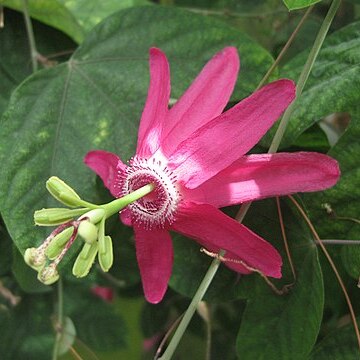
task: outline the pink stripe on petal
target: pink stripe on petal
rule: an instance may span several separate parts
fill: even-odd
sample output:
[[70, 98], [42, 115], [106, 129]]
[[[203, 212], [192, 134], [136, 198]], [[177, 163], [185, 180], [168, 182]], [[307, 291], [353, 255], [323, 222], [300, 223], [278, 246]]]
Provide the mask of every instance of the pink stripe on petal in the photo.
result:
[[[233, 255], [246, 263], [247, 265], [260, 271], [265, 275], [277, 278], [281, 278], [281, 270], [282, 262], [281, 257], [275, 248], [270, 244], [247, 228], [210, 205], [203, 205], [187, 202], [189, 203], [182, 203], [178, 210], [176, 220], [172, 225], [172, 229], [193, 239], [206, 246], [210, 244], [216, 251], [220, 249], [229, 251], [230, 258]], [[239, 272], [244, 272], [244, 267], [240, 266]], [[229, 264], [229, 267], [236, 268], [236, 264]]]
[[164, 53], [160, 50], [156, 48], [151, 48], [149, 61], [150, 67], [150, 82], [147, 99], [142, 115], [139, 128], [136, 154], [142, 157], [147, 157], [153, 154], [158, 149], [160, 144], [161, 128], [162, 124], [164, 124], [166, 115], [168, 110], [168, 106], [170, 95], [170, 73], [168, 61]]
[[110, 152], [105, 151], [101, 150], [95, 150], [87, 153], [84, 159], [84, 163], [96, 173], [102, 180], [104, 184], [110, 191], [113, 196], [117, 196], [117, 192], [114, 187], [116, 179], [116, 175], [119, 170], [123, 170], [126, 166], [126, 165], [122, 163], [118, 156]]
[[267, 85], [232, 108], [211, 121], [196, 131], [186, 140], [179, 145], [169, 159], [169, 164], [175, 171], [179, 180], [184, 182], [185, 186], [189, 188], [195, 188], [230, 165], [253, 147], [273, 124], [292, 101], [295, 96], [295, 85], [292, 81], [284, 79]]
[[323, 190], [332, 186], [338, 181], [340, 174], [339, 167], [337, 161], [326, 155], [318, 153], [304, 152], [297, 152], [295, 153], [286, 153], [253, 155], [245, 156], [236, 161], [230, 166], [196, 188], [191, 190], [184, 188], [184, 195], [187, 199], [202, 203], [207, 203], [217, 207], [222, 207], [260, 199], [267, 197], [286, 195], [298, 192], [307, 192]]
[[139, 265], [143, 288], [146, 299], [151, 303], [157, 303], [161, 301], [167, 289], [169, 279], [171, 274], [173, 262], [173, 250], [171, 237], [167, 231], [161, 229], [145, 230], [139, 227], [134, 227], [135, 235], [136, 252], [137, 260]]
[[169, 111], [162, 136], [161, 148], [164, 154], [171, 154], [178, 144], [189, 136], [197, 129], [220, 114], [225, 107], [230, 97], [237, 79], [239, 68], [239, 58], [236, 48], [232, 47], [227, 47], [215, 55], [206, 65], [191, 85], [182, 96]]

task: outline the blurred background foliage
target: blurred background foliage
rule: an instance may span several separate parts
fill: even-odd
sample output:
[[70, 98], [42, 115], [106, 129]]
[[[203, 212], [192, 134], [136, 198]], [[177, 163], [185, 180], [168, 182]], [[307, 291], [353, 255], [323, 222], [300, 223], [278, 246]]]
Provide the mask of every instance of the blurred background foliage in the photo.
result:
[[[235, 103], [253, 91], [288, 39], [309, 5], [316, 4], [271, 78], [286, 77], [297, 79], [331, 1], [281, 0], [108, 0], [0, 0], [0, 123], [0, 159], [2, 166], [0, 177], [0, 322], [0, 359], [51, 359], [56, 333], [61, 335], [60, 359], [152, 359], [161, 341], [185, 310], [211, 261], [192, 240], [174, 235], [175, 262], [169, 290], [161, 304], [151, 305], [144, 301], [134, 251], [132, 231], [119, 223], [115, 216], [106, 227], [115, 242], [115, 265], [106, 275], [95, 265], [87, 279], [75, 279], [71, 274], [72, 258], [67, 258], [62, 267], [61, 285], [45, 286], [37, 281], [35, 272], [26, 266], [21, 255], [26, 247], [40, 244], [48, 230], [33, 227], [32, 214], [35, 209], [53, 205], [45, 190], [44, 182], [50, 175], [58, 175], [68, 182], [88, 200], [101, 203], [111, 199], [99, 180], [81, 164], [83, 155], [92, 148], [100, 148], [120, 153], [125, 160], [133, 154], [139, 117], [145, 100], [148, 83], [147, 50], [154, 45], [162, 48], [169, 57], [172, 72], [173, 98], [179, 97], [207, 60], [218, 50], [227, 45], [237, 46], [241, 57], [242, 71], [231, 101]], [[297, 275], [295, 280], [286, 258], [275, 199], [254, 203], [244, 222], [276, 246], [284, 256], [284, 278], [276, 283], [277, 288], [295, 282], [289, 294], [278, 296], [256, 275], [241, 277], [222, 266], [176, 352], [176, 359], [205, 359], [210, 344], [211, 359], [354, 359], [358, 357], [357, 344], [345, 301], [332, 270], [317, 247], [304, 221], [286, 198], [281, 200], [285, 227]], [[358, 201], [360, 193], [359, 126], [360, 52], [360, 3], [356, 0], [342, 2], [284, 139], [282, 150], [311, 150], [329, 153], [340, 162], [343, 177], [337, 186], [325, 192], [298, 197], [307, 211], [322, 239], [360, 239]], [[350, 294], [356, 313], [360, 312], [360, 297], [357, 283], [360, 273], [360, 246], [333, 245], [329, 249]], [[24, 3], [28, 6], [34, 30], [39, 70], [33, 75], [28, 38], [23, 15]], [[266, 152], [273, 133], [273, 128], [253, 152]], [[57, 320], [59, 305], [63, 307], [65, 320], [60, 329]], [[237, 207], [224, 210], [234, 216]], [[117, 56], [121, 59], [112, 63], [106, 60]], [[140, 61], [126, 59], [136, 55]], [[59, 289], [64, 291], [59, 304]]]

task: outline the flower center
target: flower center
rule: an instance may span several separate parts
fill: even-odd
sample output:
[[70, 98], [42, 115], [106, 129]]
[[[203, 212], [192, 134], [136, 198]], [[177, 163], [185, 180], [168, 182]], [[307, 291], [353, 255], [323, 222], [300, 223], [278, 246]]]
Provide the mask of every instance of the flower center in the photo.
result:
[[159, 160], [155, 158], [146, 159], [134, 157], [130, 162], [128, 167], [121, 174], [121, 189], [118, 196], [124, 196], [150, 183], [155, 184], [155, 189], [148, 195], [128, 205], [131, 212], [133, 222], [140, 224], [147, 229], [155, 228], [162, 228], [173, 223], [180, 195], [176, 185], [176, 178], [170, 169]]

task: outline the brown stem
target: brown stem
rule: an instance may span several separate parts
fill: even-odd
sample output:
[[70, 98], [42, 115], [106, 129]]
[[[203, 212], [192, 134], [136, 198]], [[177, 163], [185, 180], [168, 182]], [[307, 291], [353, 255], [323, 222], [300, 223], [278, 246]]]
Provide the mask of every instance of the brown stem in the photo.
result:
[[157, 360], [159, 357], [163, 349], [166, 342], [170, 336], [171, 334], [178, 325], [183, 317], [184, 314], [183, 314], [179, 316], [170, 327], [163, 338], [155, 354], [154, 359], [155, 360]]
[[276, 200], [278, 213], [280, 225], [285, 249], [289, 263], [293, 276], [295, 282], [296, 278], [296, 274], [294, 265], [292, 259], [288, 243], [286, 233], [284, 224], [283, 219], [281, 208], [280, 201], [279, 197], [276, 197]]
[[274, 62], [258, 85], [256, 89], [257, 90], [263, 86], [266, 82], [274, 70], [278, 65], [293, 42], [295, 38], [302, 26], [305, 21], [313, 9], [314, 5], [309, 7], [300, 20], [298, 24], [294, 30], [284, 46]]

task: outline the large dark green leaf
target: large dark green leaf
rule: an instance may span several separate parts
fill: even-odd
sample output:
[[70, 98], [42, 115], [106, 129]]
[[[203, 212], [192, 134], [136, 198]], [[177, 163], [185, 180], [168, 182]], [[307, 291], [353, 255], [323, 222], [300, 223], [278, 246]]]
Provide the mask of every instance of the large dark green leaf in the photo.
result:
[[0, 219], [0, 277], [5, 275], [10, 272], [12, 260], [12, 250], [13, 244], [11, 239], [9, 235], [6, 230], [1, 218]]
[[178, 98], [208, 59], [218, 50], [227, 45], [237, 45], [242, 55], [242, 73], [234, 96], [238, 98], [246, 95], [254, 88], [272, 60], [268, 53], [243, 34], [219, 22], [180, 10], [160, 7], [146, 7], [126, 10], [116, 14], [97, 26], [67, 63], [40, 72], [29, 78], [14, 92], [8, 109], [1, 122], [0, 158], [2, 165], [0, 180], [0, 203], [2, 213], [10, 234], [21, 251], [28, 247], [38, 244], [45, 232], [33, 226], [32, 215], [33, 211], [53, 204], [46, 192], [44, 183], [52, 175], [59, 176], [74, 187], [80, 195], [90, 200], [101, 201], [95, 194], [95, 175], [81, 163], [87, 151], [98, 148], [117, 152], [125, 161], [133, 154], [138, 122], [146, 96], [149, 78], [148, 71], [148, 48], [154, 45], [160, 47], [168, 54], [171, 65], [173, 86], [172, 97]]
[[114, 0], [101, 1], [95, 0], [57, 0], [61, 3], [71, 12], [76, 19], [78, 23], [82, 26], [85, 31], [91, 30], [92, 28], [106, 17], [120, 10], [131, 7], [136, 6], [151, 4], [148, 0], [120, 0], [122, 1]]
[[49, 358], [52, 348], [54, 340], [54, 335], [51, 322], [52, 305], [51, 302], [47, 301], [44, 295], [34, 295], [30, 296], [22, 296], [21, 302], [15, 307], [5, 311], [2, 309], [0, 312], [0, 321], [4, 330], [0, 332], [0, 347], [1, 359], [6, 360], [19, 359], [40, 360]]
[[283, 0], [283, 1], [288, 8], [290, 10], [294, 10], [303, 8], [308, 7], [312, 5], [321, 1], [322, 0]]
[[70, 317], [74, 324], [76, 329], [77, 337], [91, 348], [96, 350], [107, 351], [118, 349], [124, 347], [127, 341], [126, 336], [126, 325], [121, 315], [117, 313], [115, 307], [90, 293], [90, 289], [80, 289], [75, 286], [66, 285], [65, 290], [64, 302], [65, 308], [65, 313]]
[[359, 358], [359, 350], [355, 334], [353, 324], [349, 324], [339, 328], [331, 334], [326, 337], [317, 344], [310, 356], [310, 360], [353, 360]]
[[[360, 84], [360, 22], [355, 22], [332, 34], [325, 41], [307, 83], [303, 93], [298, 102], [282, 142], [282, 146], [285, 147], [292, 145], [297, 138], [307, 129], [322, 118], [330, 114], [338, 112], [346, 112], [353, 116], [352, 112], [358, 103], [358, 91]], [[297, 80], [308, 55], [307, 50], [296, 57], [285, 66], [282, 72], [282, 76]], [[277, 125], [275, 125], [262, 142], [265, 145], [269, 145]]]
[[[54, 0], [27, 0], [28, 8], [30, 16], [42, 22], [62, 31], [68, 35], [78, 43], [82, 41], [85, 33], [84, 29], [82, 28], [73, 15], [60, 1]], [[24, 2], [21, 0], [0, 0], [0, 4], [15, 10], [23, 11]]]
[[[7, 56], [0, 56], [0, 115], [3, 113], [8, 103], [12, 90], [24, 80], [32, 72], [31, 65], [30, 53], [23, 15], [8, 9], [4, 9], [5, 26], [0, 29], [0, 53]], [[33, 21], [33, 25], [38, 52], [46, 58], [51, 55], [46, 64], [48, 66], [55, 61], [63, 61], [67, 58], [59, 55], [65, 51], [67, 53], [73, 51], [76, 47], [75, 43], [62, 33], [54, 29], [42, 24], [37, 21]]]
[[[331, 239], [349, 239], [358, 240], [360, 236], [359, 209], [360, 183], [360, 160], [358, 155], [360, 151], [359, 139], [360, 135], [360, 108], [352, 107], [352, 120], [347, 130], [334, 147], [330, 150], [329, 154], [338, 160], [341, 168], [341, 178], [337, 185], [330, 189], [324, 192], [306, 195], [305, 200], [310, 212], [312, 218], [321, 237]], [[360, 246], [346, 246], [344, 245], [341, 250], [337, 247], [337, 252], [341, 251], [344, 265], [350, 274], [357, 279], [360, 275]], [[324, 204], [328, 204], [334, 213], [328, 214], [324, 208]]]
[[[269, 360], [282, 359], [306, 359], [311, 351], [318, 335], [322, 318], [324, 299], [323, 280], [316, 247], [314, 244], [306, 224], [298, 216], [295, 210], [286, 203], [282, 201], [282, 209], [287, 236], [297, 275], [295, 284], [288, 294], [280, 296], [273, 293], [270, 288], [261, 281], [252, 282], [250, 278], [244, 279], [244, 293], [248, 298], [247, 306], [243, 316], [237, 340], [237, 351], [240, 358], [245, 360], [256, 359], [265, 359]], [[248, 221], [252, 228], [267, 239], [277, 243], [281, 237], [276, 212], [275, 201], [270, 199], [266, 208], [254, 204], [248, 215]], [[284, 263], [283, 276], [284, 282], [291, 283], [292, 278], [287, 259], [283, 256]]]

